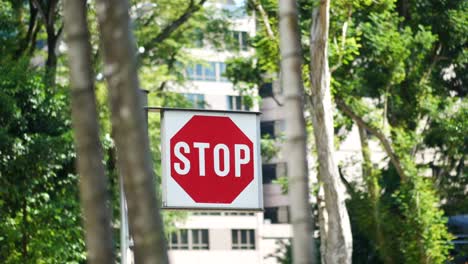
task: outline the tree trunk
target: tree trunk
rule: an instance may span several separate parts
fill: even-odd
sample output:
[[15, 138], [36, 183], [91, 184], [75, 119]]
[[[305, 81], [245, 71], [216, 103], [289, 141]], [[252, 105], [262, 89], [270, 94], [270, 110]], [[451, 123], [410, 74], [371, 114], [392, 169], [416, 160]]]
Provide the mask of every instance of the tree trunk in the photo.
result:
[[381, 215], [380, 200], [380, 192], [381, 188], [379, 184], [378, 174], [376, 172], [373, 167], [371, 159], [371, 154], [367, 137], [367, 132], [365, 128], [361, 125], [357, 123], [361, 144], [361, 151], [363, 159], [362, 166], [362, 173], [364, 181], [366, 184], [367, 190], [369, 195], [370, 203], [372, 207], [372, 219], [374, 230], [374, 238], [376, 242], [376, 246], [377, 250], [380, 254], [383, 263], [388, 264], [392, 264], [394, 263], [393, 259], [389, 256], [384, 233], [381, 223], [382, 219]]
[[145, 121], [139, 91], [139, 85], [137, 73], [134, 41], [129, 26], [128, 2], [124, 0], [96, 0], [96, 7], [101, 35], [105, 65], [104, 70], [109, 89], [113, 133], [115, 137], [117, 156], [117, 165], [124, 181], [124, 189], [127, 199], [129, 217], [130, 231], [135, 243], [135, 263], [167, 263], [168, 260], [164, 238], [162, 221], [159, 212], [159, 204], [156, 197], [155, 175], [152, 167], [148, 136], [145, 130]]
[[314, 255], [313, 221], [309, 197], [308, 171], [307, 166], [307, 153], [306, 148], [307, 144], [304, 115], [304, 101], [303, 97], [304, 93], [303, 84], [301, 73], [302, 56], [298, 24], [297, 5], [295, 0], [279, 0], [279, 26], [280, 34], [281, 66], [283, 77], [282, 83], [285, 93], [286, 131], [286, 147], [288, 171], [288, 180], [290, 204], [291, 222], [293, 226], [293, 241], [292, 246], [294, 263], [314, 263]]
[[63, 5], [69, 57], [71, 82], [71, 99], [72, 117], [77, 155], [77, 167], [80, 178], [80, 194], [86, 234], [86, 243], [88, 255], [87, 263], [93, 264], [108, 263], [114, 263], [113, 245], [111, 223], [111, 212], [108, 206], [107, 180], [103, 163], [103, 155], [99, 137], [99, 127], [94, 88], [94, 78], [91, 66], [91, 49], [86, 17], [86, 1], [66, 0]]
[[[31, 41], [36, 28], [38, 23], [37, 19], [38, 11], [33, 4], [31, 0], [28, 1], [29, 7], [29, 16], [28, 29], [26, 34], [19, 44], [17, 51], [15, 53], [15, 57], [16, 59], [20, 58], [23, 54], [25, 54], [28, 48], [31, 44]], [[19, 0], [18, 3], [22, 3]], [[20, 23], [22, 22], [21, 20]]]
[[47, 36], [48, 34], [47, 41], [47, 55], [45, 73], [45, 83], [51, 88], [55, 87], [56, 83], [57, 58], [57, 55], [55, 51], [57, 43], [58, 35], [57, 38], [54, 34], [53, 28], [51, 32], [47, 27]]
[[[47, 85], [52, 88], [55, 87], [56, 81], [57, 53], [55, 52], [57, 44], [63, 28], [63, 25], [58, 28], [57, 33], [55, 29], [56, 21], [56, 15], [59, 9], [57, 8], [59, 0], [52, 0], [44, 1], [34, 0], [30, 0], [31, 6], [32, 7], [36, 8], [42, 19], [46, 30], [47, 38], [47, 48], [48, 50], [47, 55], [46, 66], [45, 70], [46, 70], [44, 79], [46, 84]], [[34, 46], [34, 41], [30, 45]], [[35, 39], [35, 35], [33, 39]], [[33, 47], [31, 48], [33, 51]]]
[[321, 235], [324, 252], [322, 252], [322, 263], [327, 264], [334, 264], [351, 263], [352, 251], [352, 237], [350, 223], [345, 203], [345, 191], [340, 181], [337, 164], [335, 163], [334, 152], [333, 115], [330, 88], [330, 75], [327, 54], [327, 45], [329, 21], [329, 0], [322, 0], [319, 5], [314, 11], [312, 15], [311, 35], [310, 44], [311, 63], [310, 68], [311, 92], [310, 100], [311, 102], [312, 122], [314, 129], [314, 133], [319, 165], [318, 175], [320, 180], [323, 184], [327, 217], [324, 228], [327, 232], [326, 236]]

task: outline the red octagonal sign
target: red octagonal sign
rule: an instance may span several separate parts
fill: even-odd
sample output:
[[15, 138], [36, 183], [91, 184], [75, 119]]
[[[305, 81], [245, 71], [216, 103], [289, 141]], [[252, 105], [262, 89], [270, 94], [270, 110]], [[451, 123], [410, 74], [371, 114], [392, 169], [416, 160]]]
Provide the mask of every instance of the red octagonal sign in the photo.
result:
[[170, 138], [169, 146], [170, 150], [170, 175], [193, 200], [198, 203], [204, 203], [231, 204], [239, 195], [254, 179], [254, 144], [228, 116], [216, 116], [194, 115], [176, 134]]

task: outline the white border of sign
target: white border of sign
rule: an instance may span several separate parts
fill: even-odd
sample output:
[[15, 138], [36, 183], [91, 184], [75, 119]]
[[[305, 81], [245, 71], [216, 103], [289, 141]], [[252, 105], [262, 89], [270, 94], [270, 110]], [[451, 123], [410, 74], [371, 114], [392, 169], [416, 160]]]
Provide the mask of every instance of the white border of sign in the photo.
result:
[[[263, 210], [263, 201], [260, 147], [260, 118], [258, 112], [226, 111], [182, 109], [161, 108], [161, 142], [162, 164], [162, 209], [184, 209], [207, 210], [213, 209], [218, 210], [241, 210], [256, 211]], [[170, 175], [170, 153], [169, 144], [170, 140], [194, 115], [215, 116], [228, 116], [243, 132], [253, 143], [254, 147], [253, 153], [254, 157], [254, 179], [231, 204], [207, 203], [198, 203], [194, 201]]]

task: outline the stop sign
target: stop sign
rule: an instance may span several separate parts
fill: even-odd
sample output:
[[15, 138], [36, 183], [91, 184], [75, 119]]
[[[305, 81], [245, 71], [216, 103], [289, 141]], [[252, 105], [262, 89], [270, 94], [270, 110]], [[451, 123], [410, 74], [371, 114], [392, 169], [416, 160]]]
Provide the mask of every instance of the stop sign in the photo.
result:
[[254, 174], [253, 159], [253, 143], [235, 124], [229, 117], [215, 116], [194, 115], [170, 140], [171, 162], [171, 176], [188, 194], [195, 201], [201, 203], [231, 203], [245, 188], [253, 179]]
[[204, 208], [222, 208], [255, 209], [261, 207], [261, 186], [259, 174], [258, 116], [254, 114], [218, 112], [172, 111], [166, 111], [163, 115], [162, 125], [163, 143], [163, 207]]

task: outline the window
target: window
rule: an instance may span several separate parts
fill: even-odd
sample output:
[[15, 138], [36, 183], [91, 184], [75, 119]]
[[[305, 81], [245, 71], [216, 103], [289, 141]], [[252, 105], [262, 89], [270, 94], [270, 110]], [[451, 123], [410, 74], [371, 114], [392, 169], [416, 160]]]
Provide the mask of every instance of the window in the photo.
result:
[[208, 230], [206, 229], [195, 229], [191, 230], [191, 249], [197, 250], [208, 249], [209, 249], [209, 243], [208, 234]]
[[226, 70], [226, 64], [222, 62], [208, 62], [202, 64], [198, 63], [192, 66], [188, 66], [186, 69], [186, 73], [187, 77], [191, 80], [202, 81], [228, 81], [226, 77], [223, 76]]
[[194, 80], [203, 80], [204, 76], [203, 78], [203, 66], [200, 64], [196, 64], [195, 67], [195, 71]]
[[197, 215], [201, 216], [206, 215], [221, 215], [221, 212], [217, 212], [205, 211], [201, 211], [197, 212], [194, 212], [193, 215]]
[[225, 212], [224, 215], [229, 216], [227, 215], [232, 216], [252, 216], [256, 214], [252, 212]]
[[188, 233], [186, 229], [181, 229], [171, 234], [171, 240], [170, 238], [169, 248], [172, 249], [189, 249], [188, 242]]
[[196, 78], [193, 76], [195, 76], [194, 72], [194, 68], [192, 67], [187, 67], [186, 69], [186, 73], [188, 77], [188, 78], [192, 79]]
[[227, 49], [230, 50], [239, 50], [246, 51], [248, 48], [248, 33], [244, 31], [232, 31], [230, 36], [227, 39]]
[[255, 249], [255, 230], [247, 229], [233, 229], [235, 230], [231, 230], [232, 240], [232, 249], [238, 250], [245, 249]]
[[270, 220], [270, 223], [274, 224], [278, 223], [278, 207], [272, 207], [268, 208], [265, 208], [264, 211], [264, 219], [266, 219]]
[[181, 229], [171, 234], [171, 237], [169, 245], [169, 249], [174, 250], [205, 250], [209, 249], [209, 244], [208, 229]]
[[289, 210], [288, 206], [278, 206], [280, 207], [275, 207], [265, 208], [264, 211], [264, 218], [265, 220], [269, 220], [271, 224], [285, 223], [289, 223], [290, 218], [289, 215]]
[[218, 62], [219, 76], [219, 80], [223, 82], [229, 81], [228, 80], [224, 75], [226, 71], [226, 64], [222, 62]]
[[277, 179], [277, 175], [276, 164], [264, 164], [263, 163], [262, 168], [263, 184], [267, 184], [272, 183], [272, 181]]
[[227, 96], [227, 108], [230, 110], [249, 110], [249, 107], [245, 106], [243, 103], [243, 97], [241, 96]]
[[227, 96], [227, 101], [228, 109], [231, 110], [241, 110], [242, 106], [242, 97], [240, 96]]
[[264, 98], [268, 97], [272, 97], [273, 95], [273, 87], [272, 83], [265, 83], [260, 86], [259, 93], [260, 97]]
[[270, 139], [272, 139], [283, 136], [282, 135], [285, 130], [285, 121], [283, 120], [277, 120], [275, 121], [263, 121], [260, 126], [261, 134], [262, 138], [268, 135]]
[[240, 44], [240, 49], [246, 51], [248, 48], [248, 36], [247, 32], [240, 32], [240, 42], [239, 40]]
[[204, 211], [200, 211], [198, 212], [194, 212], [193, 215], [197, 215], [201, 216], [205, 215], [209, 215], [214, 216], [212, 215], [223, 216], [252, 216], [256, 214], [252, 212], [233, 212], [229, 211], [225, 212], [218, 212]]
[[263, 164], [262, 167], [263, 184], [273, 183], [272, 182], [280, 177], [286, 177], [287, 175], [287, 164], [283, 162], [279, 162], [281, 163], [269, 164]]
[[211, 81], [216, 81], [216, 64], [214, 62], [210, 62], [207, 66], [204, 67], [204, 80]]
[[273, 121], [263, 121], [265, 122], [261, 122], [261, 129], [260, 127], [262, 137], [263, 137], [268, 134], [269, 138], [275, 138], [275, 122]]
[[195, 65], [187, 67], [186, 69], [186, 73], [189, 79], [194, 80], [204, 80], [205, 76], [204, 75], [205, 69], [204, 71], [204, 66], [201, 64], [195, 64]]
[[198, 94], [186, 93], [188, 94], [183, 94], [190, 103], [191, 101], [192, 107], [202, 109], [206, 108], [205, 107], [204, 95], [202, 94]]

